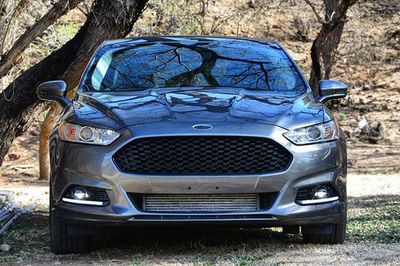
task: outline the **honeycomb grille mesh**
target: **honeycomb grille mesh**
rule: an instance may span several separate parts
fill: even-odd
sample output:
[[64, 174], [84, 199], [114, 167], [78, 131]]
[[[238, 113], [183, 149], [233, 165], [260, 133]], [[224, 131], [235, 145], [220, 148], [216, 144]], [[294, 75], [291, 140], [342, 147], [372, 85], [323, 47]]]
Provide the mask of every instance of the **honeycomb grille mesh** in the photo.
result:
[[284, 148], [273, 140], [265, 138], [253, 137], [221, 136], [180, 136], [178, 137], [162, 137], [142, 138], [133, 141], [119, 150], [114, 156], [114, 160], [116, 164], [122, 171], [140, 174], [159, 175], [196, 175], [239, 174], [255, 174], [276, 172], [286, 170], [292, 159], [292, 155]]

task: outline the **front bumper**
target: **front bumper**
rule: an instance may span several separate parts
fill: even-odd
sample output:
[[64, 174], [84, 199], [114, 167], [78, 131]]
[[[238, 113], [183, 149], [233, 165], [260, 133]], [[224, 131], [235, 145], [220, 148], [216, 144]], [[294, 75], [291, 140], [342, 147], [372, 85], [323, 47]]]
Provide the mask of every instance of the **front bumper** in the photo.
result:
[[301, 226], [302, 225], [311, 225], [332, 224], [341, 223], [346, 215], [346, 210], [345, 203], [341, 202], [336, 202], [323, 207], [324, 208], [299, 214], [291, 214], [279, 216], [257, 213], [247, 213], [211, 214], [193, 214], [189, 215], [185, 214], [174, 215], [156, 214], [152, 214], [128, 216], [119, 216], [99, 215], [75, 211], [58, 206], [55, 207], [52, 215], [64, 222], [72, 225], [87, 226], [115, 226], [117, 227], [124, 226], [169, 225], [226, 225], [268, 227], [275, 227], [291, 225]]
[[[328, 223], [337, 223], [345, 215], [346, 205], [346, 161], [344, 141], [340, 140], [332, 142], [302, 146], [296, 146], [283, 137], [285, 130], [278, 127], [252, 123], [244, 125], [238, 124], [218, 125], [203, 135], [226, 135], [233, 131], [237, 135], [272, 138], [290, 151], [294, 157], [288, 169], [282, 172], [262, 175], [190, 176], [152, 176], [128, 174], [119, 171], [113, 162], [112, 155], [122, 147], [135, 138], [155, 136], [174, 136], [179, 128], [179, 135], [197, 134], [190, 125], [165, 123], [156, 127], [152, 124], [135, 126], [122, 130], [120, 138], [110, 146], [103, 147], [61, 142], [54, 135], [55, 148], [54, 152], [58, 154], [54, 167], [54, 173], [51, 182], [54, 202], [54, 215], [71, 223], [118, 225], [127, 225], [187, 223], [218, 223], [253, 224], [267, 226], [298, 225]], [[156, 194], [169, 194], [264, 193], [279, 192], [269, 209], [252, 212], [190, 213], [162, 213], [146, 212], [136, 208], [127, 193]], [[70, 185], [80, 185], [106, 189], [111, 203], [103, 207], [79, 205], [61, 201], [62, 196]], [[321, 183], [328, 183], [335, 187], [339, 195], [339, 201], [321, 204], [302, 206], [295, 203], [295, 199], [298, 188]]]

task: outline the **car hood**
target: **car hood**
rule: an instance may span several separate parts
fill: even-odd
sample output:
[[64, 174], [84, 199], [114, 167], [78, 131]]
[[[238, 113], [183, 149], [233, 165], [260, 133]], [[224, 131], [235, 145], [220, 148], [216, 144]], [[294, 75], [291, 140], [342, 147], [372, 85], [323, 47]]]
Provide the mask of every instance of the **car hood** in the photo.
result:
[[150, 90], [140, 92], [114, 93], [101, 92], [91, 93], [79, 93], [73, 103], [73, 115], [68, 119], [72, 122], [93, 126], [98, 126], [115, 129], [133, 125], [162, 122], [183, 122], [196, 124], [201, 123], [262, 123], [274, 125], [288, 129], [322, 122], [326, 119], [323, 104], [316, 103], [310, 92], [298, 97], [290, 97], [278, 96], [270, 92], [253, 91], [241, 89], [219, 88], [191, 88], [179, 89], [173, 88], [160, 91]]

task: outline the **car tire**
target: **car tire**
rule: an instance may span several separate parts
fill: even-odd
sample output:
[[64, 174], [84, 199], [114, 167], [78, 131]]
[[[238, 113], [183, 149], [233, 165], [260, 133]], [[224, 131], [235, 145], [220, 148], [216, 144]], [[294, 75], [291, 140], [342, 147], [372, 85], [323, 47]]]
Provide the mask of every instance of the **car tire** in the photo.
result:
[[330, 227], [332, 228], [330, 233], [326, 233], [326, 230], [324, 229], [321, 230], [321, 233], [318, 232], [318, 229], [313, 231], [312, 233], [303, 233], [303, 239], [305, 243], [318, 244], [343, 244], [346, 232], [346, 225], [341, 223], [342, 224], [335, 224]]
[[320, 244], [341, 244], [344, 242], [346, 231], [346, 217], [344, 217], [341, 222], [336, 224], [330, 225], [310, 226], [302, 227], [303, 240], [305, 243]]
[[[50, 181], [49, 213], [50, 215], [50, 236], [51, 252], [55, 254], [83, 253], [90, 251], [90, 236], [84, 235], [74, 235], [70, 233], [72, 227], [62, 221], [54, 215], [54, 202], [52, 190], [52, 182]], [[54, 160], [53, 156], [50, 157]]]
[[69, 225], [64, 223], [53, 217], [52, 216], [50, 223], [51, 251], [55, 254], [85, 253], [90, 250], [90, 236], [80, 235], [73, 235], [69, 234]]

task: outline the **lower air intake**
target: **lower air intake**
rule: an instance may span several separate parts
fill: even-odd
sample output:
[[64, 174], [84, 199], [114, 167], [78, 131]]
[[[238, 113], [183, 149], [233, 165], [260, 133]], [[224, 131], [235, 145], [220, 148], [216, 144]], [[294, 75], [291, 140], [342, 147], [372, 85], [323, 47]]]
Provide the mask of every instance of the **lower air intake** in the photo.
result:
[[189, 195], [143, 195], [143, 205], [142, 207], [143, 211], [162, 212], [222, 212], [227, 211], [231, 212], [254, 211], [260, 210], [260, 194], [212, 194], [198, 195], [191, 194]]

